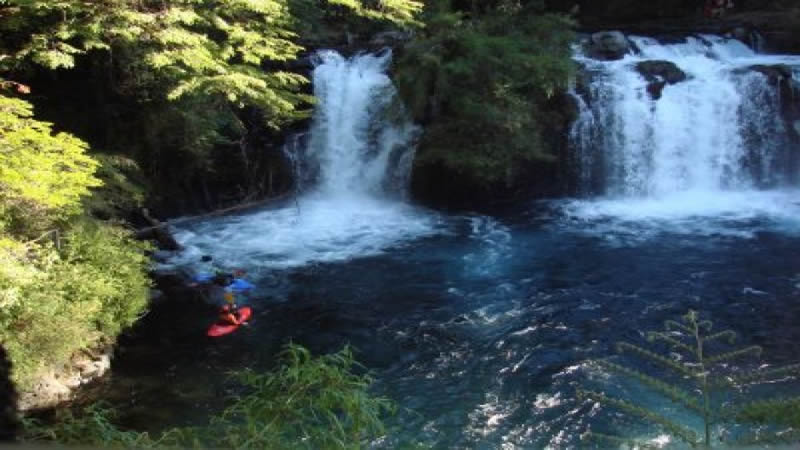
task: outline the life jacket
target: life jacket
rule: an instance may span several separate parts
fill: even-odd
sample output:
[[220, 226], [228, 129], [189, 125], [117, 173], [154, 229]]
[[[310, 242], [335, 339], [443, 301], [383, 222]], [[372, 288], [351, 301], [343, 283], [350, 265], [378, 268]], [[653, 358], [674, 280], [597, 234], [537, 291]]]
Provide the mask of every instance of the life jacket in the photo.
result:
[[220, 317], [219, 315], [221, 321], [235, 325], [237, 325], [240, 323], [239, 318], [239, 314], [237, 309], [228, 304], [225, 304], [220, 311]]

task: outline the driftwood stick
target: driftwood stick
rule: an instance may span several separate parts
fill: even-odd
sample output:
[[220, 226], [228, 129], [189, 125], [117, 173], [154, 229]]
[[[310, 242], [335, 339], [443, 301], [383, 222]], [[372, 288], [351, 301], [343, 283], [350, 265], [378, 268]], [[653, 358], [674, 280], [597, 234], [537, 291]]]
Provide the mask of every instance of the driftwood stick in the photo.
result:
[[142, 228], [136, 230], [137, 236], [143, 234], [149, 233], [167, 226], [205, 218], [223, 215], [240, 210], [272, 203], [276, 203], [280, 201], [288, 199], [294, 193], [284, 194], [284, 195], [267, 199], [247, 202], [209, 212], [199, 215], [180, 218], [172, 220], [168, 222], [161, 222], [149, 216], [149, 211], [146, 216], [144, 210], [143, 215], [151, 224], [151, 226]]

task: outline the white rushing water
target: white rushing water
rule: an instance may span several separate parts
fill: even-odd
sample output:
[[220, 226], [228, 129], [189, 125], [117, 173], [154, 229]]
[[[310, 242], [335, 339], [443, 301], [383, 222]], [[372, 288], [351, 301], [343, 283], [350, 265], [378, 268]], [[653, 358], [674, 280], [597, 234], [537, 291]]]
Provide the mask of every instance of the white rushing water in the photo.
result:
[[404, 202], [417, 129], [407, 118], [386, 71], [391, 57], [390, 53], [358, 55], [348, 59], [332, 51], [322, 51], [316, 55], [313, 81], [316, 104], [310, 132], [287, 141], [287, 151], [298, 171], [302, 193], [297, 200], [284, 208], [265, 210], [252, 214], [220, 218], [177, 228], [175, 237], [186, 249], [172, 261], [180, 265], [193, 265], [203, 254], [212, 254], [220, 264], [232, 267], [294, 267], [316, 262], [342, 261], [355, 257], [380, 253], [387, 248], [437, 231], [438, 218], [430, 213], [411, 206]]
[[[687, 38], [684, 43], [662, 44], [651, 38], [629, 36], [638, 51], [616, 61], [598, 61], [579, 55], [574, 58], [590, 73], [591, 81], [579, 103], [579, 117], [573, 126], [570, 138], [576, 157], [582, 193], [592, 200], [570, 202], [567, 212], [570, 216], [591, 219], [610, 217], [626, 220], [680, 220], [690, 217], [741, 217], [798, 215], [797, 193], [766, 192], [787, 189], [797, 180], [797, 149], [790, 139], [790, 131], [782, 118], [780, 88], [765, 75], [749, 67], [756, 65], [785, 65], [792, 69], [796, 81], [800, 81], [800, 56], [759, 55], [738, 40], [705, 35]], [[654, 99], [648, 92], [648, 82], [636, 69], [637, 63], [656, 60], [672, 62], [687, 75], [687, 80], [664, 86], [660, 98]]]

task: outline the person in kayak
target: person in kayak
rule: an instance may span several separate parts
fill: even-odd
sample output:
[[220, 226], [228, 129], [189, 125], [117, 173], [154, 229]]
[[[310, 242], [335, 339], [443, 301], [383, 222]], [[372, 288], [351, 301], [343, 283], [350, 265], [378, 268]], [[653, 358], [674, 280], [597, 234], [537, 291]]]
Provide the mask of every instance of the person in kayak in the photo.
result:
[[210, 255], [205, 255], [201, 257], [201, 264], [199, 272], [193, 277], [194, 281], [188, 286], [195, 287], [205, 284], [214, 284], [221, 287], [226, 288], [232, 284], [237, 278], [241, 278], [247, 273], [241, 269], [236, 269], [232, 271], [223, 270], [216, 265]]
[[239, 325], [243, 323], [239, 318], [238, 306], [236, 305], [234, 296], [233, 292], [225, 292], [224, 297], [226, 304], [221, 308], [220, 313], [220, 319], [222, 322], [229, 323], [235, 325]]

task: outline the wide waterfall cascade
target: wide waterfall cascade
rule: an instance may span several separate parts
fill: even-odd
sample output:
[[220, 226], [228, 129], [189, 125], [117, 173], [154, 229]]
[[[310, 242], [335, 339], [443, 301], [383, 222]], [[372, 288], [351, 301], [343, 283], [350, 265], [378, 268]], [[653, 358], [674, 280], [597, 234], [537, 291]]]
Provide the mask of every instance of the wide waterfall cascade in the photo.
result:
[[[652, 38], [628, 36], [636, 51], [617, 61], [602, 61], [589, 58], [576, 51], [575, 59], [583, 68], [586, 82], [577, 82], [572, 92], [577, 101], [579, 115], [571, 128], [570, 139], [581, 198], [565, 202], [564, 215], [580, 224], [593, 223], [591, 229], [603, 235], [616, 229], [632, 235], [646, 235], [666, 228], [683, 233], [741, 233], [737, 224], [767, 221], [782, 228], [800, 229], [797, 184], [800, 175], [799, 120], [800, 101], [781, 96], [791, 95], [800, 83], [800, 56], [758, 54], [737, 40], [701, 34], [678, 43], [662, 44]], [[669, 80], [661, 73], [645, 78], [644, 64], [656, 64], [683, 72], [685, 79]], [[768, 75], [777, 73], [782, 77], [794, 77], [780, 82]], [[786, 116], [787, 104], [793, 117]]]
[[[792, 68], [796, 78], [800, 68], [800, 56], [758, 55], [739, 41], [713, 36], [688, 37], [684, 43], [661, 45], [653, 38], [629, 37], [639, 51], [620, 60], [607, 62], [576, 56], [592, 78], [584, 99], [589, 106], [581, 109], [581, 116], [574, 124], [571, 141], [577, 155], [581, 188], [585, 194], [632, 198], [649, 198], [691, 191], [738, 191], [759, 188], [784, 186], [795, 177], [797, 148], [791, 148], [789, 134], [781, 115], [780, 90], [764, 75], [750, 67], [782, 64]], [[687, 80], [661, 86], [660, 98], [654, 99], [649, 90], [654, 86], [637, 71], [637, 64], [646, 61], [669, 61], [686, 74]]]
[[404, 242], [433, 233], [438, 228], [436, 216], [404, 202], [414, 148], [414, 139], [419, 130], [407, 118], [386, 70], [392, 53], [364, 54], [346, 58], [333, 51], [321, 51], [315, 57], [313, 83], [316, 102], [310, 131], [292, 137], [287, 141], [285, 151], [290, 158], [299, 178], [299, 198], [282, 208], [265, 210], [240, 216], [229, 216], [178, 227], [175, 238], [186, 248], [173, 262], [179, 265], [194, 265], [203, 254], [212, 254], [223, 265], [234, 267], [295, 267], [317, 262], [341, 261], [360, 256], [373, 255]]

